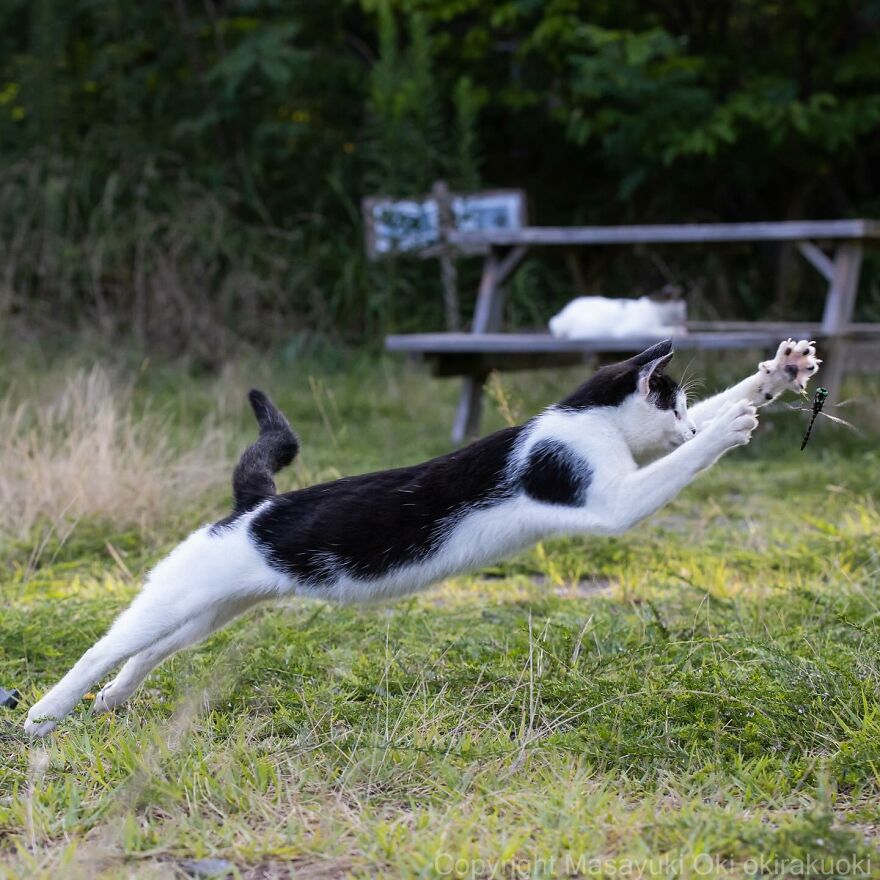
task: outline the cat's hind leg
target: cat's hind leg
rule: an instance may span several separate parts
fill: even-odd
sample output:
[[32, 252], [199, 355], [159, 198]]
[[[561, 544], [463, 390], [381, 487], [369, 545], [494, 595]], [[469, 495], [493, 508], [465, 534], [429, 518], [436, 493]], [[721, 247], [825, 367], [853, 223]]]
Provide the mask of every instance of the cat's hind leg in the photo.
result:
[[132, 604], [116, 621], [106, 635], [89, 648], [63, 678], [29, 710], [24, 728], [30, 736], [42, 736], [52, 731], [59, 720], [68, 715], [89, 688], [120, 662], [160, 642], [167, 636], [183, 626], [187, 617], [172, 603], [164, 602], [154, 593], [145, 591], [138, 596]]
[[174, 653], [201, 640], [211, 630], [204, 624], [204, 616], [196, 621], [190, 621], [144, 650], [130, 657], [124, 664], [117, 676], [97, 693], [92, 708], [93, 713], [100, 714], [115, 708], [129, 699], [152, 670]]
[[254, 597], [226, 603], [221, 609], [212, 609], [188, 621], [175, 631], [128, 659], [116, 677], [99, 691], [95, 698], [92, 710], [94, 714], [102, 714], [118, 707], [127, 701], [137, 690], [149, 674], [153, 670], [174, 653], [197, 644], [224, 626], [231, 620], [251, 607], [257, 601]]
[[[110, 629], [28, 713], [25, 729], [30, 735], [41, 736], [53, 730], [58, 721], [70, 712], [88, 689], [124, 660], [160, 645], [167, 638], [172, 646], [176, 633], [182, 638], [181, 648], [191, 639], [198, 640], [211, 630], [210, 621], [222, 618], [223, 610], [277, 595], [285, 580], [269, 567], [249, 538], [246, 516], [239, 523], [220, 530], [203, 528], [192, 535], [156, 566], [149, 576], [142, 591], [112, 625]], [[203, 631], [187, 625], [204, 617], [206, 625]]]

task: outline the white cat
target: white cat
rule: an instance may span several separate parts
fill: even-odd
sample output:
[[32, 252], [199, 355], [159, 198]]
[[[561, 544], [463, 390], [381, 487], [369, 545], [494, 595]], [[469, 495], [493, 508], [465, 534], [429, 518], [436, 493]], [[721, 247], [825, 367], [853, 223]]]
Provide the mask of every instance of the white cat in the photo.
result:
[[[120, 673], [96, 695], [94, 711], [105, 712], [127, 701], [152, 669], [173, 653], [198, 642], [259, 601], [295, 594], [340, 602], [361, 602], [404, 595], [442, 579], [495, 561], [546, 537], [569, 534], [619, 535], [659, 509], [725, 452], [748, 442], [757, 422], [756, 408], [788, 389], [802, 391], [819, 366], [811, 342], [782, 342], [774, 359], [762, 363], [756, 374], [688, 410], [684, 392], [663, 372], [673, 355], [669, 339], [628, 360], [602, 368], [575, 391], [523, 425], [507, 428], [447, 455], [414, 466], [354, 476], [276, 496], [273, 474], [292, 460], [300, 446], [285, 417], [261, 391], [249, 395], [261, 430], [258, 440], [245, 451], [233, 475], [234, 510], [227, 518], [195, 531], [151, 571], [141, 592], [108, 631], [29, 712], [24, 730], [35, 737], [50, 732], [96, 681], [124, 660]], [[643, 468], [636, 462], [657, 458]]]
[[686, 304], [683, 300], [655, 301], [647, 297], [635, 299], [583, 296], [570, 302], [548, 322], [551, 334], [557, 338], [574, 339], [645, 337], [668, 337], [685, 334]]

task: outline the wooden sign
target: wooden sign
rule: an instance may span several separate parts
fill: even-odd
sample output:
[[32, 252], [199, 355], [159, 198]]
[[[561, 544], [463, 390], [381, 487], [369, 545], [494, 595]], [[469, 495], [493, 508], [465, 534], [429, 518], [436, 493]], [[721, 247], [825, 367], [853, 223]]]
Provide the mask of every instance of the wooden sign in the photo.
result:
[[[445, 237], [449, 231], [462, 232], [481, 232], [514, 231], [526, 225], [525, 195], [523, 191], [510, 189], [465, 193], [449, 193], [449, 205], [452, 221], [452, 230], [445, 229], [441, 207], [434, 195], [406, 199], [378, 196], [364, 199], [362, 205], [368, 258], [373, 260], [399, 253], [413, 253], [421, 257], [435, 257], [444, 246]], [[470, 253], [485, 252], [485, 247], [479, 246], [466, 251]]]

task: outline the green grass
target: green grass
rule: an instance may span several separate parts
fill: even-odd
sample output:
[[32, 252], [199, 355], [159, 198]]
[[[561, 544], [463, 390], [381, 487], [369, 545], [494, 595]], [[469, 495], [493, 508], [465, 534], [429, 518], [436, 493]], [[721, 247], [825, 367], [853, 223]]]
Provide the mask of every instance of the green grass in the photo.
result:
[[[822, 424], [807, 453], [797, 451], [803, 418], [786, 410], [765, 420], [751, 447], [732, 454], [651, 521], [623, 538], [555, 540], [489, 570], [443, 583], [421, 596], [391, 605], [344, 609], [299, 601], [261, 608], [197, 648], [164, 664], [125, 711], [93, 720], [84, 706], [47, 742], [31, 745], [19, 733], [24, 711], [0, 710], [0, 877], [169, 877], [185, 858], [226, 858], [241, 877], [630, 876], [674, 877], [779, 875], [872, 876], [880, 873], [880, 667], [880, 513], [876, 500], [880, 463], [869, 407], [855, 417], [870, 430], [860, 438]], [[240, 393], [253, 372], [280, 400], [303, 437], [304, 455], [283, 486], [411, 461], [444, 451], [455, 388], [383, 362], [306, 369], [297, 364], [241, 365], [218, 381], [182, 375], [161, 366], [140, 371], [134, 398], [162, 415], [182, 449], [220, 400], [232, 450], [252, 432]], [[136, 590], [139, 576], [200, 519], [224, 513], [225, 493], [216, 489], [177, 508], [162, 523], [79, 522], [63, 541], [54, 530], [4, 544], [7, 561], [0, 574], [0, 684], [20, 686], [27, 706], [98, 637]], [[525, 415], [571, 386], [579, 374], [568, 372], [504, 377], [504, 404]], [[876, 388], [868, 382], [857, 390], [870, 404]]]

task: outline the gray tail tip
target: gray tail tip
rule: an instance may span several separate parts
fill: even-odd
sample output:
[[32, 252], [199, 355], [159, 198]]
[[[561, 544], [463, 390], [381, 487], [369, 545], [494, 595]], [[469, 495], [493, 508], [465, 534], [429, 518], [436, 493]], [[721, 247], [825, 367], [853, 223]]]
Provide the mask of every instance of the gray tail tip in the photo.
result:
[[251, 388], [247, 395], [252, 407], [262, 406], [270, 402], [267, 394], [259, 389], [255, 388]]
[[261, 430], [280, 429], [289, 431], [290, 427], [285, 417], [272, 401], [267, 394], [259, 389], [253, 388], [248, 392], [248, 398]]

